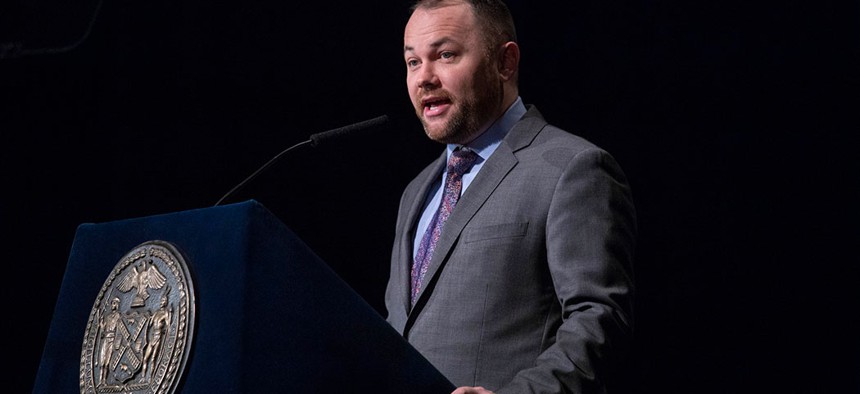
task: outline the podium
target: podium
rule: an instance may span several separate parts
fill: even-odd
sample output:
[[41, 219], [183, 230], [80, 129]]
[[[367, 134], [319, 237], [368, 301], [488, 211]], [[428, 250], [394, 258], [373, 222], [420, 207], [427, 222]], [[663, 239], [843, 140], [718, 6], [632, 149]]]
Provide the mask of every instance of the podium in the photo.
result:
[[291, 231], [260, 203], [251, 200], [235, 204], [98, 224], [81, 224], [76, 232], [34, 386], [34, 393], [80, 393], [82, 382], [82, 351], [97, 296], [117, 263], [132, 249], [151, 240], [163, 241], [173, 245], [184, 258], [193, 284], [195, 319], [183, 371], [177, 377], [176, 392], [187, 393], [364, 393], [450, 393], [455, 387], [411, 346], [367, 303], [340, 278]]

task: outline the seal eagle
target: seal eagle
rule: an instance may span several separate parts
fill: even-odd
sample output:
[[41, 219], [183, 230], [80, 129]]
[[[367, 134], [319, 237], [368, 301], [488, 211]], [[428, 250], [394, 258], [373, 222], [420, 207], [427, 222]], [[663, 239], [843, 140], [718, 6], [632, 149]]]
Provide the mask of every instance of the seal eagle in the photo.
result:
[[121, 292], [127, 292], [135, 288], [137, 289], [136, 293], [131, 304], [132, 307], [144, 306], [146, 301], [150, 296], [147, 289], [161, 289], [166, 282], [166, 278], [149, 259], [144, 261], [140, 266], [142, 270], [138, 271], [138, 266], [133, 267], [131, 271], [126, 274], [117, 287]]

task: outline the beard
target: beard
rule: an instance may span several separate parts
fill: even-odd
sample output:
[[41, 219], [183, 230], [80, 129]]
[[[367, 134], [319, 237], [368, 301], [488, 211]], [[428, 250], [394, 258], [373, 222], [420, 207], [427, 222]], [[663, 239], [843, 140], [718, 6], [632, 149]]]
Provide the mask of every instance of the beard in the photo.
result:
[[482, 68], [482, 72], [476, 75], [475, 82], [468, 97], [454, 97], [446, 92], [443, 92], [455, 106], [449, 116], [448, 121], [441, 125], [437, 125], [440, 130], [431, 130], [431, 127], [423, 116], [423, 108], [415, 108], [426, 133], [431, 140], [447, 144], [467, 144], [483, 133], [490, 124], [500, 116], [501, 106], [503, 99], [503, 83], [493, 72], [493, 68], [488, 66]]

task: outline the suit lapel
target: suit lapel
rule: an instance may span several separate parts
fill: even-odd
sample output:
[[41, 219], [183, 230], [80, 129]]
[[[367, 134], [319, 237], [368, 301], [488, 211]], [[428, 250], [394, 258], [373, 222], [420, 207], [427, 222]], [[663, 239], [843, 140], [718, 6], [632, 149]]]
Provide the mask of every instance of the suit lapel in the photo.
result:
[[[466, 225], [507, 175], [516, 165], [518, 161], [514, 152], [529, 145], [537, 134], [546, 124], [537, 109], [531, 107], [521, 120], [514, 126], [496, 150], [488, 159], [458, 202], [444, 226], [442, 233], [434, 251], [424, 280], [425, 286], [420, 290], [416, 306], [421, 304], [423, 298], [428, 297], [437, 274], [447, 261], [449, 253], [459, 238]], [[419, 203], [419, 207], [410, 212], [414, 214], [424, 204]], [[414, 228], [414, 216], [409, 223]], [[423, 188], [424, 193], [426, 197], [426, 188]], [[411, 315], [409, 320], [415, 319]]]
[[408, 312], [411, 307], [410, 301], [411, 285], [411, 269], [413, 262], [413, 248], [416, 231], [417, 223], [421, 215], [426, 199], [434, 182], [438, 180], [442, 173], [443, 168], [446, 162], [446, 153], [443, 151], [442, 155], [422, 171], [417, 178], [421, 180], [416, 192], [410, 199], [411, 203], [406, 213], [406, 220], [404, 226], [406, 236], [402, 237], [399, 247], [400, 249], [400, 255], [404, 261], [400, 262], [405, 269], [405, 275], [401, 275], [400, 279], [401, 283], [401, 294], [403, 297], [403, 307]]

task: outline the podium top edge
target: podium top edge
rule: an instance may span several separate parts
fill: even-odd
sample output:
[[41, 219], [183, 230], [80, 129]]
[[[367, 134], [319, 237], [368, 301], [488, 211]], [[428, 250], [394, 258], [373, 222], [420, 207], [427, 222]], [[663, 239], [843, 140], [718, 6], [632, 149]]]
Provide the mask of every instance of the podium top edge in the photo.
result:
[[208, 211], [221, 211], [244, 210], [260, 209], [269, 211], [262, 203], [254, 199], [247, 200], [215, 206], [207, 207], [193, 208], [171, 212], [157, 213], [149, 215], [140, 216], [97, 222], [82, 222], [76, 227], [78, 229], [110, 223], [127, 221], [146, 220], [180, 214], [197, 214]]

